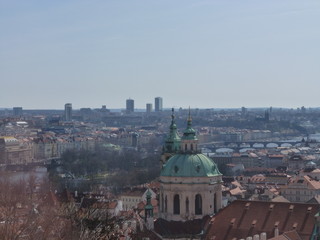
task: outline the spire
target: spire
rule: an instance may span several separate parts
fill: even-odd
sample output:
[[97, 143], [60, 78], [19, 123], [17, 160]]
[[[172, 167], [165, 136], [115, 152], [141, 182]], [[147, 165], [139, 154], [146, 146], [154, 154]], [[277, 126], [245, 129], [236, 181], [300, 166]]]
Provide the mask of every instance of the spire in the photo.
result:
[[153, 217], [153, 207], [151, 201], [152, 193], [151, 195], [150, 189], [148, 189], [146, 195], [147, 203], [146, 201], [145, 210], [145, 220], [147, 227], [149, 230], [154, 228]]
[[151, 205], [151, 199], [152, 195], [149, 189], [148, 190], [146, 194], [147, 204], [147, 205]]
[[192, 124], [191, 112], [190, 107], [189, 105], [189, 114], [188, 115], [187, 126], [191, 128]]
[[192, 128], [192, 124], [191, 111], [189, 106], [189, 112], [187, 122], [187, 127], [184, 132], [183, 137], [183, 139], [197, 139], [195, 133], [196, 133], [194, 129]]
[[197, 148], [198, 140], [196, 135], [196, 131], [192, 128], [192, 124], [191, 111], [189, 106], [189, 112], [187, 122], [187, 127], [184, 132], [183, 135], [181, 143], [181, 149], [186, 153], [194, 153], [198, 151], [198, 146]]
[[175, 127], [176, 128], [175, 120], [174, 109], [175, 108], [172, 108], [172, 112], [171, 117], [172, 120], [171, 121], [170, 129]]
[[180, 142], [181, 140], [179, 136], [177, 131], [177, 127], [175, 121], [174, 108], [172, 108], [171, 121], [168, 137], [166, 139], [165, 143], [165, 147], [164, 151], [167, 152], [175, 152], [179, 150]]
[[172, 116], [172, 122], [173, 122], [175, 118], [174, 113], [174, 108], [172, 108], [172, 113], [171, 118]]

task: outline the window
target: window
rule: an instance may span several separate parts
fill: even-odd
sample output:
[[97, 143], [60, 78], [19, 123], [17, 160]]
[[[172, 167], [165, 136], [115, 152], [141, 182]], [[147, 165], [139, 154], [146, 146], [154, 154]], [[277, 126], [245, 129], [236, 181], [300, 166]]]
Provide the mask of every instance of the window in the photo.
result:
[[164, 211], [164, 200], [163, 193], [161, 193], [161, 204], [160, 202], [161, 209], [159, 210]]
[[217, 213], [217, 195], [215, 192], [214, 197], [213, 205], [214, 207], [214, 213]]
[[197, 215], [201, 215], [202, 213], [202, 198], [200, 194], [197, 194], [195, 198], [195, 214]]
[[174, 205], [173, 214], [180, 214], [180, 199], [178, 194], [174, 195], [174, 200], [173, 207]]
[[189, 200], [187, 196], [186, 201], [186, 213], [189, 214]]
[[167, 196], [165, 196], [165, 212], [167, 212]]

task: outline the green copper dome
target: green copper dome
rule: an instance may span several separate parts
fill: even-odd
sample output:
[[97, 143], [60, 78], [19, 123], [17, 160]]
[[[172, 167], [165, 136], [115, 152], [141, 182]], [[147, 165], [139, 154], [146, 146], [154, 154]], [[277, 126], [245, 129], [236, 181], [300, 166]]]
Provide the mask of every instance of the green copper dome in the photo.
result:
[[162, 168], [160, 176], [181, 177], [209, 177], [214, 176], [221, 175], [215, 163], [211, 159], [206, 156], [202, 154], [176, 154], [170, 158], [166, 164]]

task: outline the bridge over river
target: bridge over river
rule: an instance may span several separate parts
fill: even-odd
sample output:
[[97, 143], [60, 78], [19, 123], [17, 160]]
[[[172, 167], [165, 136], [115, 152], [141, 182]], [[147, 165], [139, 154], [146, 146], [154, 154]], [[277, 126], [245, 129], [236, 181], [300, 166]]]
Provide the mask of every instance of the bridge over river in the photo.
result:
[[243, 141], [239, 142], [233, 141], [219, 141], [215, 142], [203, 143], [199, 144], [199, 147], [208, 149], [212, 151], [212, 152], [216, 152], [219, 149], [225, 149], [223, 148], [231, 149], [238, 152], [242, 149], [252, 148], [255, 149], [268, 148], [287, 147], [296, 146], [300, 146], [304, 143], [301, 141], [286, 140], [280, 141], [260, 141], [256, 140], [258, 141]]
[[44, 167], [48, 169], [49, 168], [58, 166], [61, 164], [60, 161], [62, 159], [58, 158], [51, 158], [47, 159], [42, 159], [34, 161], [29, 163], [23, 164], [5, 164], [1, 165], [2, 170], [3, 169], [15, 171], [27, 171], [36, 167]]

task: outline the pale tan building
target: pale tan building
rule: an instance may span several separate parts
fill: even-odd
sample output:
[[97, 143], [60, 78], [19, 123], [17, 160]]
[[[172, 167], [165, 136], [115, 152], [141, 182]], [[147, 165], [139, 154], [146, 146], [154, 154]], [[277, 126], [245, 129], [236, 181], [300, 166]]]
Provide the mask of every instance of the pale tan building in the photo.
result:
[[[222, 176], [213, 160], [198, 152], [198, 140], [194, 130], [191, 125], [191, 118], [189, 115], [188, 125], [181, 139], [181, 147], [163, 166], [160, 176], [160, 210], [159, 217], [169, 221], [184, 221], [192, 219], [200, 219], [207, 215], [211, 215], [215, 213], [221, 208], [222, 202], [222, 191], [221, 186], [222, 180]], [[176, 143], [173, 138], [172, 144]], [[173, 145], [171, 149], [175, 149]]]
[[320, 195], [320, 182], [311, 178], [312, 177], [306, 176], [301, 177], [297, 176], [290, 181], [287, 186], [285, 186], [281, 187], [280, 191], [282, 196], [289, 200], [291, 202], [306, 202], [318, 195]]
[[[142, 188], [144, 189], [136, 189], [125, 192], [121, 194], [120, 199], [122, 202], [123, 211], [124, 210], [129, 210], [137, 208], [137, 205], [142, 201], [146, 201], [146, 196], [148, 189]], [[156, 198], [156, 193], [149, 189], [149, 190], [151, 194], [151, 198], [154, 199]]]
[[11, 165], [26, 164], [32, 162], [32, 150], [31, 145], [21, 143], [18, 139], [17, 139], [13, 137], [7, 136], [5, 137], [0, 137], [0, 164], [3, 165]]

